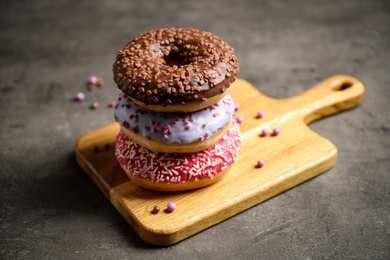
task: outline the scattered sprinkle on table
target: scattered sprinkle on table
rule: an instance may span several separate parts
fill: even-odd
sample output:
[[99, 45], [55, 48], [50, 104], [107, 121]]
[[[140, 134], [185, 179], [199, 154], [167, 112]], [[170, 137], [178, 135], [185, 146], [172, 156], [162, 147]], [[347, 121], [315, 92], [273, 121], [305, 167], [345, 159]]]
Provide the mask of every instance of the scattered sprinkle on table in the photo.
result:
[[235, 105], [235, 111], [239, 110], [240, 109], [240, 105], [241, 104], [237, 103]]
[[100, 80], [95, 76], [91, 76], [89, 79], [88, 83], [89, 81], [89, 83], [94, 85], [98, 84], [98, 80]]
[[109, 104], [110, 107], [115, 107], [116, 103], [115, 101], [111, 101]]
[[238, 123], [242, 123], [244, 121], [244, 117], [240, 115], [241, 116], [238, 116], [236, 120], [237, 120]]
[[97, 102], [93, 102], [91, 106], [92, 109], [97, 109], [99, 107], [99, 103]]
[[91, 83], [88, 83], [88, 87], [87, 85], [88, 89], [88, 90], [92, 91], [93, 90], [95, 85]]
[[85, 94], [82, 92], [78, 92], [76, 95], [76, 100], [81, 101], [85, 99]]
[[102, 88], [104, 86], [104, 82], [103, 82], [102, 78], [98, 78], [97, 83], [96, 83], [98, 87]]

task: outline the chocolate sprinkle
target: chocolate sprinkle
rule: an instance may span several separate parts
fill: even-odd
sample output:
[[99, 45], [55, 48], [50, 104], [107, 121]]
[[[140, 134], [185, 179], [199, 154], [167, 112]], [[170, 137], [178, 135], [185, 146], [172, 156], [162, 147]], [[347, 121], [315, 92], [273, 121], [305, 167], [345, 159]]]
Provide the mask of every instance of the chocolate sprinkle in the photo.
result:
[[154, 206], [152, 212], [154, 214], [156, 214], [160, 212], [160, 208], [158, 206]]
[[99, 107], [99, 103], [97, 102], [93, 102], [91, 106], [92, 109], [97, 109]]
[[167, 105], [182, 104], [198, 101], [202, 101], [226, 91], [234, 81], [239, 69], [233, 48], [218, 37], [208, 32], [204, 32], [193, 29], [170, 28], [147, 32], [135, 38], [122, 49], [118, 51], [116, 61], [113, 66], [114, 80], [120, 90], [130, 97], [147, 104]]

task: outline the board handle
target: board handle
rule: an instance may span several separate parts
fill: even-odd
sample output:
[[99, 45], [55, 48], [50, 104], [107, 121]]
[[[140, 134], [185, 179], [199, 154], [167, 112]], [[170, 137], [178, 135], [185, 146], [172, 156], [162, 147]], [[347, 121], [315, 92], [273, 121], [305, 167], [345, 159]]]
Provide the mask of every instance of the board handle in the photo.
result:
[[285, 101], [288, 101], [292, 107], [298, 108], [298, 110], [305, 123], [308, 124], [314, 121], [327, 116], [352, 108], [360, 104], [363, 98], [364, 90], [364, 86], [360, 81], [353, 77], [345, 75], [336, 75], [316, 85], [303, 93], [288, 99]]

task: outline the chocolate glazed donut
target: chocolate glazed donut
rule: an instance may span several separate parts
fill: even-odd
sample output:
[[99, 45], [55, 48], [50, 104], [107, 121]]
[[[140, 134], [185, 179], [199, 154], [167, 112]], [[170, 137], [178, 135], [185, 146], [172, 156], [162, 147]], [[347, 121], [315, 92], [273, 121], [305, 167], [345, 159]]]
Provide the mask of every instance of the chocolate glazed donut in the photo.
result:
[[221, 99], [234, 81], [239, 69], [233, 48], [213, 34], [192, 29], [184, 29], [168, 28], [147, 32], [137, 37], [124, 48], [117, 53], [116, 61], [113, 66], [114, 79], [119, 89], [123, 92], [137, 104], [149, 109], [161, 112], [191, 112], [212, 105]]

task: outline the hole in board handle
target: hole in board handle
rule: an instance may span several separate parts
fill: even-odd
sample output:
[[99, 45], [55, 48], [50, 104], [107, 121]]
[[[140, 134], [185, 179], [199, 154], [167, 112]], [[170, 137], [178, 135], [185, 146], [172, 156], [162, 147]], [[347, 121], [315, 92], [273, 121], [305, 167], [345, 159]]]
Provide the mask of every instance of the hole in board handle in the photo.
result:
[[349, 82], [340, 82], [340, 83], [334, 86], [333, 87], [334, 90], [337, 91], [342, 91], [349, 88], [353, 86], [353, 83]]

